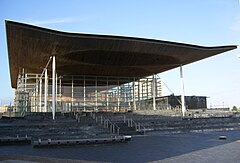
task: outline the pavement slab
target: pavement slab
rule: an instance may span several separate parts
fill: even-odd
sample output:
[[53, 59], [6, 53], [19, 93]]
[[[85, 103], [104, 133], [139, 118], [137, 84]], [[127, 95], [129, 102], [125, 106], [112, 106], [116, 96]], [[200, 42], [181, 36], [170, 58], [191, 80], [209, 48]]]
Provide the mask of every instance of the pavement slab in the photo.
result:
[[212, 162], [223, 163], [239, 163], [240, 161], [240, 140], [222, 145], [217, 146], [209, 148], [196, 151], [173, 157], [168, 158], [161, 160], [154, 161], [151, 163], [159, 163], [157, 162], [166, 163], [193, 163], [191, 162], [198, 163], [208, 163]]

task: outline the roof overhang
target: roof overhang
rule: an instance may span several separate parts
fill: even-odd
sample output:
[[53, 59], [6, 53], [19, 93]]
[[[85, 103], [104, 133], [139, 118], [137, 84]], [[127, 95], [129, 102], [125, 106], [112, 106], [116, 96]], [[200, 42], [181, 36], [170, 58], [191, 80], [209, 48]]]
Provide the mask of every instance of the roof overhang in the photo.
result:
[[[12, 87], [16, 89], [19, 70], [23, 68], [28, 72], [35, 73], [41, 73], [49, 60], [50, 56], [56, 56], [56, 67], [58, 75], [85, 75], [108, 76], [142, 77], [148, 76], [156, 73], [160, 73], [177, 67], [180, 65], [184, 65], [237, 48], [235, 45], [229, 46], [205, 47], [180, 43], [148, 39], [129, 37], [88, 34], [62, 32], [30, 25], [11, 21], [6, 21], [6, 28], [9, 60], [11, 80]], [[51, 67], [48, 68], [51, 72]]]

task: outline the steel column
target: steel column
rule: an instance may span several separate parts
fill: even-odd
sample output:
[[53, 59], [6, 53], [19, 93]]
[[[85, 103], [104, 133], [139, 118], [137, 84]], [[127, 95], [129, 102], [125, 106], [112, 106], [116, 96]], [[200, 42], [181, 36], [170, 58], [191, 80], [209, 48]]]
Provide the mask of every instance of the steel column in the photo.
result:
[[61, 77], [59, 77], [59, 85], [60, 89], [59, 87], [60, 91], [59, 89], [60, 99], [60, 105], [61, 111], [63, 111], [62, 104], [62, 82], [61, 84], [62, 80], [61, 82]]
[[155, 100], [156, 96], [156, 86], [155, 79], [155, 75], [153, 75], [152, 80], [152, 91], [153, 97], [152, 95], [153, 99], [153, 110], [156, 110], [156, 98]]
[[52, 116], [54, 121], [55, 119], [55, 112], [56, 98], [55, 90], [56, 86], [55, 87], [56, 73], [56, 65], [55, 56], [53, 56], [52, 65]]
[[147, 77], [146, 82], [146, 89], [147, 95], [147, 99], [149, 99], [149, 79]]
[[57, 79], [58, 81], [58, 76], [56, 72], [56, 85], [55, 83], [56, 87], [56, 94], [55, 92], [56, 96], [56, 104], [55, 102], [56, 106], [56, 110], [57, 110], [58, 100], [58, 84]]
[[39, 93], [38, 88], [39, 90], [38, 83], [38, 74], [36, 74], [36, 80], [35, 93], [35, 112], [39, 112], [38, 106], [39, 100]]
[[97, 84], [97, 78], [96, 76], [95, 83], [95, 107], [97, 112], [98, 100], [98, 96], [97, 87], [98, 89]]
[[141, 108], [140, 101], [140, 80], [138, 80], [138, 110], [142, 109]]
[[85, 79], [85, 75], [84, 77], [84, 100], [83, 98], [84, 102], [84, 111], [86, 111], [86, 106], [85, 108], [86, 102], [86, 85], [85, 81], [86, 83]]
[[39, 111], [42, 112], [42, 79], [40, 76], [40, 82], [39, 95]]
[[128, 82], [127, 86], [127, 90], [126, 94], [127, 98], [126, 96], [128, 103], [128, 109], [129, 109], [131, 105], [130, 104], [130, 92], [131, 94], [130, 87], [130, 82]]
[[134, 110], [136, 110], [136, 105], [135, 92], [135, 76], [133, 79], [133, 102]]
[[184, 87], [183, 75], [182, 64], [180, 67], [180, 75], [181, 89], [181, 99], [182, 113], [183, 117], [184, 117], [186, 113], [185, 102]]
[[74, 94], [74, 90], [73, 86], [74, 88], [73, 81], [73, 75], [72, 77], [72, 93], [71, 97], [72, 95], [71, 100], [71, 111], [73, 111], [73, 99]]
[[106, 103], [107, 107], [107, 111], [109, 109], [109, 105], [108, 92], [109, 94], [108, 89], [108, 76], [107, 79], [107, 86], [106, 99], [107, 105]]
[[47, 103], [48, 89], [48, 76], [47, 69], [45, 69], [45, 79], [44, 83], [45, 81], [44, 94], [45, 92], [44, 97], [44, 112], [47, 112]]
[[23, 75], [25, 76], [24, 83], [24, 90], [26, 93], [27, 89], [27, 74]]
[[117, 107], [118, 113], [120, 110], [120, 97], [121, 99], [120, 92], [119, 79], [118, 77], [118, 81], [117, 92]]

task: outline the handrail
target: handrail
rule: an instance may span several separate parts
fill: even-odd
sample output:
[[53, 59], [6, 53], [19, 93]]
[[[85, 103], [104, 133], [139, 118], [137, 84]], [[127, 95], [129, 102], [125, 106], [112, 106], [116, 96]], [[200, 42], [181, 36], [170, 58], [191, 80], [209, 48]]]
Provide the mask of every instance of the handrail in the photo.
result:
[[[131, 118], [129, 119], [127, 119], [128, 127], [133, 127], [133, 123], [135, 127], [136, 132], [137, 131], [141, 131], [141, 127], [144, 133], [145, 136], [145, 133], [146, 129], [139, 121], [138, 123], [136, 122]], [[124, 123], [127, 123], [125, 122], [126, 120], [126, 118], [124, 116]]]
[[[114, 134], [116, 133], [116, 128], [117, 130], [117, 135], [119, 135], [120, 131], [120, 127], [107, 118], [106, 118], [101, 115], [100, 118], [100, 122], [103, 126], [105, 128], [109, 128], [110, 132]], [[96, 113], [92, 113], [92, 111], [90, 114], [93, 119], [97, 122], [98, 122], [99, 117], [96, 116]], [[110, 127], [109, 125], [110, 123]]]

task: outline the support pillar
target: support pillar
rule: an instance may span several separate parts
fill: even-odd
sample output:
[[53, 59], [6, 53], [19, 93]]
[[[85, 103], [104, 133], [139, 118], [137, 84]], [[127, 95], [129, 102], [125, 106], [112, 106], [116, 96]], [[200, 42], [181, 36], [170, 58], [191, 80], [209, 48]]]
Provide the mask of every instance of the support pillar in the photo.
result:
[[[126, 86], [127, 88], [126, 84], [123, 84], [124, 90], [124, 102], [126, 106], [127, 99]], [[125, 106], [124, 105], [124, 107], [125, 107]]]
[[42, 79], [40, 76], [40, 84], [39, 88], [40, 86], [39, 91], [39, 111], [42, 112]]
[[56, 86], [55, 87], [56, 73], [56, 65], [55, 56], [53, 56], [52, 65], [52, 116], [54, 121], [55, 119], [55, 112], [56, 98], [55, 90]]
[[107, 86], [106, 99], [107, 105], [106, 103], [107, 107], [107, 112], [109, 109], [109, 105], [108, 92], [109, 94], [108, 85], [108, 76], [107, 79]]
[[56, 97], [56, 104], [55, 102], [56, 106], [57, 109], [58, 104], [58, 76], [56, 72], [56, 84], [55, 82], [56, 88], [56, 93], [55, 91]]
[[38, 106], [39, 100], [39, 88], [38, 83], [39, 85], [38, 79], [39, 81], [38, 77], [38, 73], [36, 76], [36, 80], [35, 91], [35, 112], [39, 112], [39, 104]]
[[83, 98], [84, 101], [84, 105], [83, 103], [84, 107], [84, 113], [86, 110], [86, 84], [85, 75], [84, 77], [84, 93], [83, 91], [84, 95], [84, 100]]
[[133, 79], [133, 102], [134, 110], [136, 110], [136, 105], [135, 92], [135, 76]]
[[120, 111], [120, 98], [121, 100], [120, 91], [120, 86], [119, 79], [118, 77], [118, 81], [117, 92], [117, 109], [119, 113]]
[[72, 89], [71, 102], [71, 111], [73, 111], [73, 101], [74, 91], [73, 86], [74, 88], [73, 81], [73, 75], [72, 78]]
[[61, 111], [63, 111], [62, 104], [62, 82], [61, 78], [63, 77], [59, 77], [59, 85], [60, 89], [59, 87], [60, 100], [60, 105]]
[[47, 112], [47, 103], [48, 89], [48, 76], [47, 69], [45, 69], [45, 79], [44, 83], [45, 81], [44, 94], [45, 92], [44, 97], [44, 112]]
[[149, 79], [147, 77], [146, 82], [146, 89], [145, 89], [147, 93], [147, 99], [149, 99]]
[[[25, 80], [26, 76], [25, 78], [24, 68], [23, 67], [21, 73], [20, 78], [21, 82], [21, 86], [20, 86], [22, 91], [25, 91]], [[20, 71], [19, 70], [19, 72], [20, 72]]]
[[128, 104], [128, 109], [129, 111], [131, 107], [129, 106], [131, 106], [130, 101], [130, 96], [131, 98], [130, 93], [131, 93], [130, 88], [130, 80], [127, 84], [127, 90], [126, 94], [127, 98], [126, 96]]
[[98, 105], [98, 94], [97, 87], [98, 89], [97, 84], [97, 78], [96, 76], [95, 83], [95, 108], [97, 112], [98, 108], [97, 109]]
[[140, 99], [140, 80], [138, 80], [138, 110], [141, 110]]
[[[23, 77], [24, 83], [23, 81], [24, 85], [24, 87], [23, 85], [25, 93], [27, 92], [27, 81], [28, 75], [26, 73], [22, 75], [24, 76]], [[25, 105], [25, 112], [31, 111], [32, 107], [30, 105], [30, 111], [28, 108], [28, 101], [30, 101], [25, 98], [27, 97], [24, 98], [25, 102], [24, 101]], [[23, 73], [24, 73], [24, 67], [23, 69]], [[24, 79], [24, 77], [25, 77], [25, 78]]]
[[153, 75], [152, 80], [152, 93], [153, 97], [152, 95], [153, 99], [153, 110], [156, 110], [156, 88], [155, 75]]
[[27, 74], [23, 75], [25, 76], [24, 83], [24, 90], [26, 93], [27, 89]]
[[180, 67], [180, 74], [181, 88], [181, 99], [182, 113], [183, 118], [184, 117], [186, 113], [185, 102], [184, 87], [183, 75], [182, 64]]

